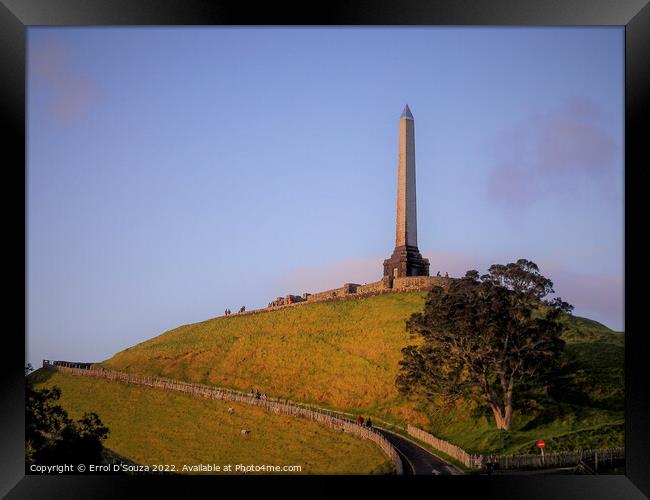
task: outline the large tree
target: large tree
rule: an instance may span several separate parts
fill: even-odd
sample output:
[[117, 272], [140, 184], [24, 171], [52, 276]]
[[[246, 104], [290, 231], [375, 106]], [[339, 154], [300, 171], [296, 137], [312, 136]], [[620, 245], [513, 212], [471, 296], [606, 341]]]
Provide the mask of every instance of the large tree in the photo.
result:
[[564, 344], [560, 337], [564, 327], [561, 318], [573, 308], [559, 298], [549, 300], [544, 297], [553, 292], [553, 283], [539, 273], [538, 265], [520, 258], [516, 263], [491, 266], [487, 274], [480, 276], [476, 270], [468, 271], [463, 278], [452, 281], [446, 290], [435, 286], [428, 296], [423, 313], [414, 314], [407, 322], [407, 330], [412, 336], [421, 338], [421, 344], [405, 347], [396, 384], [402, 394], [421, 393], [431, 400], [469, 397], [491, 408], [498, 429], [507, 429], [511, 427], [516, 388], [518, 383], [539, 381], [554, 370]]

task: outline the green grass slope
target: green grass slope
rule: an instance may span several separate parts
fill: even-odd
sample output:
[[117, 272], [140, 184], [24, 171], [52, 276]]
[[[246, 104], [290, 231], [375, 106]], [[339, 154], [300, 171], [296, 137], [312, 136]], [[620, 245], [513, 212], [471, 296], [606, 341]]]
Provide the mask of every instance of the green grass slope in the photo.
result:
[[452, 407], [443, 407], [398, 395], [394, 384], [402, 348], [412, 342], [404, 327], [409, 315], [423, 309], [426, 292], [409, 292], [383, 295], [353, 300], [309, 304], [254, 315], [222, 317], [177, 328], [121, 352], [102, 364], [108, 368], [135, 373], [155, 375], [246, 390], [253, 386], [268, 394], [374, 416], [398, 424], [408, 422], [420, 426], [473, 452], [502, 453], [533, 451], [534, 442], [542, 436], [547, 442], [548, 451], [623, 445], [623, 336], [594, 321], [578, 317], [568, 319], [564, 370], [549, 393], [527, 387], [510, 432], [496, 431], [490, 415], [478, 410], [471, 402], [461, 402]]
[[[203, 399], [180, 393], [67, 374], [42, 369], [32, 374], [36, 388], [58, 386], [63, 391], [60, 403], [72, 418], [79, 419], [84, 412], [95, 411], [111, 431], [104, 446], [144, 466], [157, 464], [176, 465], [176, 471], [182, 473], [182, 465], [211, 464], [232, 464], [234, 474], [236, 464], [253, 465], [300, 465], [302, 474], [374, 474], [391, 472], [391, 465], [388, 459], [374, 443], [334, 430], [304, 419], [274, 414], [257, 407], [225, 401]], [[250, 436], [241, 437], [241, 429], [251, 430]], [[234, 407], [234, 414], [227, 411], [229, 407]]]
[[102, 364], [109, 368], [135, 373], [160, 375], [178, 379], [248, 390], [253, 386], [268, 394], [306, 402], [325, 403], [341, 408], [374, 408], [384, 411], [392, 410], [399, 399], [393, 383], [402, 348], [410, 339], [404, 328], [405, 319], [423, 307], [424, 293], [403, 293], [371, 297], [366, 299], [309, 304], [253, 315], [222, 317], [177, 328], [119, 353]]

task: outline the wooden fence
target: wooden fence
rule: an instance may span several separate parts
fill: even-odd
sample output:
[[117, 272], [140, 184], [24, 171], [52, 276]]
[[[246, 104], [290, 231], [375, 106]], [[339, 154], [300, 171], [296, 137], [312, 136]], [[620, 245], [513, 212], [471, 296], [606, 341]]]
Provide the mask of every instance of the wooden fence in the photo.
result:
[[547, 454], [543, 457], [539, 454], [511, 455], [471, 455], [461, 448], [446, 441], [438, 438], [420, 429], [409, 424], [406, 431], [414, 437], [440, 451], [456, 459], [469, 468], [482, 469], [485, 464], [489, 462], [498, 464], [498, 468], [503, 470], [568, 467], [576, 466], [581, 462], [593, 462], [610, 465], [625, 458], [625, 448], [615, 448], [595, 450], [582, 450], [574, 452], [564, 452], [552, 454]]
[[407, 427], [407, 432], [412, 436], [430, 445], [435, 449], [440, 451], [456, 459], [469, 468], [480, 468], [480, 456], [471, 455], [461, 448], [446, 441], [438, 438], [412, 425], [408, 424]]
[[[355, 420], [346, 417], [344, 413], [322, 409], [315, 406], [277, 398], [258, 399], [250, 394], [236, 390], [180, 381], [159, 377], [143, 376], [108, 370], [86, 363], [44, 360], [43, 365], [71, 374], [98, 377], [131, 384], [142, 385], [188, 393], [206, 398], [226, 400], [263, 407], [275, 413], [310, 419], [328, 427], [342, 430], [375, 442], [391, 460], [397, 474], [403, 474], [403, 464], [395, 448], [380, 434], [375, 430], [359, 426]], [[543, 457], [539, 454], [511, 455], [473, 455], [460, 448], [408, 423], [407, 428], [408, 434], [457, 460], [469, 469], [482, 469], [487, 462], [497, 463], [500, 470], [528, 469], [576, 466], [580, 463], [612, 464], [625, 459], [625, 448], [616, 448], [547, 454]]]
[[612, 464], [625, 458], [625, 448], [609, 448], [611, 449], [587, 450], [583, 450], [572, 452], [563, 452], [541, 456], [541, 454], [486, 456], [481, 458], [486, 461], [491, 461], [498, 464], [499, 469], [505, 470], [520, 469], [550, 468], [561, 467], [572, 467], [576, 466], [581, 462], [607, 464]]
[[308, 419], [329, 427], [347, 432], [376, 443], [389, 458], [393, 464], [396, 474], [403, 475], [403, 464], [395, 448], [378, 432], [374, 429], [360, 426], [353, 420], [327, 410], [310, 407], [289, 400], [276, 398], [257, 398], [251, 394], [235, 390], [179, 381], [160, 377], [144, 376], [108, 370], [90, 364], [43, 360], [43, 367], [54, 368], [59, 371], [76, 375], [97, 377], [129, 384], [141, 385], [187, 393], [205, 398], [232, 401], [262, 407], [277, 414], [283, 414]]

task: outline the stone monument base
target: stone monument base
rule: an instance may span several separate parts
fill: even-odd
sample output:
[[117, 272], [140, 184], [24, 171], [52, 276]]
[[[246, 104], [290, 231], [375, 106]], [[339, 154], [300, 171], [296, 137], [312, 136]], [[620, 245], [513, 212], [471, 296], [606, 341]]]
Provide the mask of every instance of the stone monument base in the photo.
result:
[[422, 257], [417, 246], [402, 245], [395, 248], [390, 258], [384, 261], [384, 276], [400, 277], [415, 276], [429, 276], [429, 260]]

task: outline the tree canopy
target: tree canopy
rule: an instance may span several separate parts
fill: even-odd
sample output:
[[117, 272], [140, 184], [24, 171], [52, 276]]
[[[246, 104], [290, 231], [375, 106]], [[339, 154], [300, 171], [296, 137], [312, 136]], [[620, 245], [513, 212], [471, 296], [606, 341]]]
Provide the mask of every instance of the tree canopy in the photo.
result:
[[546, 296], [554, 292], [551, 280], [541, 275], [535, 263], [520, 258], [516, 263], [492, 265], [483, 277], [475, 270], [468, 271], [464, 277], [451, 282], [446, 290], [435, 286], [428, 296], [423, 313], [414, 314], [407, 322], [407, 331], [423, 340], [421, 344], [404, 347], [396, 386], [402, 394], [419, 393], [432, 400], [439, 398], [451, 400], [461, 397], [468, 397], [491, 408], [498, 429], [511, 429], [515, 390], [519, 382], [540, 381], [554, 371], [564, 343], [560, 337], [564, 327], [560, 319], [572, 310], [572, 306], [558, 298], [547, 300]]
[[[68, 463], [99, 464], [103, 461], [101, 455], [103, 447], [102, 443], [109, 434], [109, 430], [101, 421], [98, 415], [94, 413], [85, 413], [77, 422], [70, 419], [66, 411], [57, 403], [61, 396], [61, 390], [57, 387], [36, 389], [29, 377], [26, 377], [25, 446], [26, 467], [32, 464], [49, 465]], [[33, 369], [27, 364], [26, 375]]]

